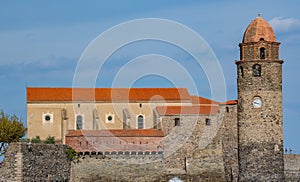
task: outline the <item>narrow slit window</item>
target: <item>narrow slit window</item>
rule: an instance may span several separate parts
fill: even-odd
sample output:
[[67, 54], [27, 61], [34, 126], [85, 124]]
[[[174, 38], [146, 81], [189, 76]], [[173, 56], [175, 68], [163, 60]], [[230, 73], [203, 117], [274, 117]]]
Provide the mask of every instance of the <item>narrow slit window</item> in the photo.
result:
[[240, 66], [240, 73], [241, 77], [244, 77], [244, 70], [242, 66]]
[[175, 126], [180, 126], [180, 118], [175, 118]]
[[80, 115], [79, 114], [76, 118], [76, 128], [77, 130], [81, 130], [82, 129], [83, 117]]
[[211, 125], [211, 119], [210, 118], [206, 118], [205, 125], [206, 123], [206, 127], [207, 126]]

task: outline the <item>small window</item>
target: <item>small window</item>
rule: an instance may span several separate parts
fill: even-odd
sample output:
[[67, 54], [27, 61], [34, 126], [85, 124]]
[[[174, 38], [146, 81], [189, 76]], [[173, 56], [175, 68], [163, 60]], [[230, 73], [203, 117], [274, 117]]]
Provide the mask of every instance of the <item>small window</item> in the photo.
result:
[[229, 110], [229, 107], [226, 107], [226, 111], [228, 114]]
[[110, 114], [106, 114], [106, 123], [114, 123], [114, 114], [108, 113]]
[[258, 40], [263, 41], [264, 41], [264, 38], [261, 38]]
[[142, 108], [142, 103], [141, 104], [140, 102], [139, 107]]
[[78, 108], [80, 108], [80, 104], [78, 104]]
[[206, 118], [206, 121], [205, 122], [208, 127], [211, 123], [211, 119], [210, 118]]
[[260, 48], [260, 59], [265, 59], [265, 48], [261, 47], [263, 48]]
[[240, 66], [240, 73], [241, 77], [244, 77], [244, 70], [242, 66]]
[[77, 130], [81, 130], [82, 129], [83, 121], [83, 117], [81, 115], [77, 115], [76, 120], [76, 128]]
[[51, 116], [50, 115], [46, 115], [45, 118], [46, 121], [50, 121], [51, 120]]
[[144, 119], [143, 115], [139, 115], [138, 118], [138, 129], [144, 129]]
[[175, 126], [180, 126], [180, 118], [175, 118]]
[[252, 68], [252, 73], [253, 77], [260, 77], [261, 75], [261, 65], [258, 64], [254, 64]]
[[42, 116], [42, 121], [45, 123], [52, 123], [53, 121], [53, 113], [48, 113], [50, 112], [46, 113], [43, 113]]

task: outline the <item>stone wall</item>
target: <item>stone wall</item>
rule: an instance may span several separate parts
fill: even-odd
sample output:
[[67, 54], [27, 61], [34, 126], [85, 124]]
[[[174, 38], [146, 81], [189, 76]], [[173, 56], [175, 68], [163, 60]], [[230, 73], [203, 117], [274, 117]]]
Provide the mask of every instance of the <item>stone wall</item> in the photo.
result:
[[285, 181], [290, 182], [296, 181], [300, 181], [300, 155], [298, 154], [286, 154], [284, 155], [284, 159], [285, 177]]
[[20, 150], [20, 146], [16, 143], [11, 143], [13, 144], [10, 144], [5, 154], [5, 159], [2, 164], [0, 168], [0, 180], [1, 182], [12, 181], [17, 181], [15, 177], [16, 177], [17, 166], [16, 165], [16, 159], [17, 152], [18, 154]]
[[[239, 181], [284, 181], [283, 146], [282, 117], [282, 60], [242, 60], [237, 62], [238, 69], [238, 110], [237, 114], [238, 122], [238, 139], [239, 155]], [[255, 69], [252, 68], [258, 64], [261, 66], [260, 71], [261, 73], [257, 75]], [[261, 105], [257, 106], [253, 105], [255, 98], [259, 98]]]
[[223, 113], [224, 111], [223, 124], [222, 145], [223, 152], [223, 156], [225, 171], [225, 176], [227, 181], [237, 181], [238, 175], [238, 145], [237, 114], [237, 106], [235, 105], [227, 105], [222, 107]]
[[72, 163], [71, 180], [75, 182], [78, 181], [154, 181], [160, 178], [165, 172], [164, 163], [161, 155], [150, 155], [139, 154], [135, 155], [121, 155], [99, 156], [86, 156], [81, 159], [76, 163]]
[[66, 154], [67, 146], [63, 145], [45, 144], [33, 144], [29, 145], [25, 143], [13, 143], [9, 145], [9, 146], [7, 151], [5, 155], [4, 163], [0, 169], [1, 174], [0, 181], [69, 181], [70, 177], [70, 173], [71, 163], [67, 158]]
[[[186, 116], [164, 116], [161, 118], [162, 128], [166, 136], [164, 141], [165, 163], [166, 168], [171, 171], [182, 171], [187, 176], [197, 177], [202, 180], [215, 181], [225, 181], [225, 176], [222, 152], [222, 143], [221, 139], [222, 131], [222, 114], [217, 115], [208, 115], [192, 116], [194, 115]], [[180, 118], [180, 126], [175, 126], [175, 118]], [[207, 118], [210, 121], [207, 123]]]

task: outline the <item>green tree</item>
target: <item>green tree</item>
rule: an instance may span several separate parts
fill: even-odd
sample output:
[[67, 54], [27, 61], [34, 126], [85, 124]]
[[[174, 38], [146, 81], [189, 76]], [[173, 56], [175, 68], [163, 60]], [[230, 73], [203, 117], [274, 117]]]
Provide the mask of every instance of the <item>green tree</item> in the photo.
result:
[[9, 143], [19, 141], [19, 139], [23, 137], [26, 131], [26, 129], [23, 124], [21, 120], [15, 115], [11, 115], [5, 114], [1, 109], [0, 116], [0, 156], [4, 154]]

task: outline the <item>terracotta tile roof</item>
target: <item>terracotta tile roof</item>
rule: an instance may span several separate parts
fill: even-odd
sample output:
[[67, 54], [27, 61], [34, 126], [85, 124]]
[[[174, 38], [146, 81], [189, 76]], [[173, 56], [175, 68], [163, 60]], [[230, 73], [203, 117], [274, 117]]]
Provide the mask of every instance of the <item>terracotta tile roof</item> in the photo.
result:
[[192, 103], [195, 104], [219, 104], [219, 102], [205, 98], [198, 96], [191, 96], [192, 100]]
[[212, 106], [159, 106], [155, 108], [160, 116], [165, 115], [203, 115], [218, 114], [219, 112], [219, 106], [214, 105], [216, 106], [210, 105]]
[[168, 101], [173, 101], [190, 102], [191, 98], [186, 88], [73, 88], [37, 88], [27, 87], [27, 102], [60, 101], [102, 101], [106, 102], [117, 101], [159, 101], [163, 100]]
[[229, 100], [225, 102], [220, 102], [220, 105], [235, 105], [239, 102], [236, 100]]
[[237, 100], [229, 100], [225, 102], [219, 102], [205, 98], [198, 96], [191, 96], [192, 100], [192, 103], [195, 105], [199, 104], [202, 105], [210, 104], [213, 105], [235, 105], [237, 104]]
[[115, 129], [111, 130], [72, 130], [67, 133], [66, 137], [76, 137], [80, 136], [95, 137], [113, 137], [111, 136], [118, 137], [164, 137], [164, 134], [162, 130], [148, 129], [139, 130], [137, 129], [126, 130], [120, 129]]
[[270, 25], [266, 20], [259, 16], [253, 20], [248, 26], [244, 34], [243, 41], [243, 43], [256, 42], [260, 42], [258, 41], [262, 38], [264, 38], [265, 41], [276, 42], [276, 37], [272, 27]]

